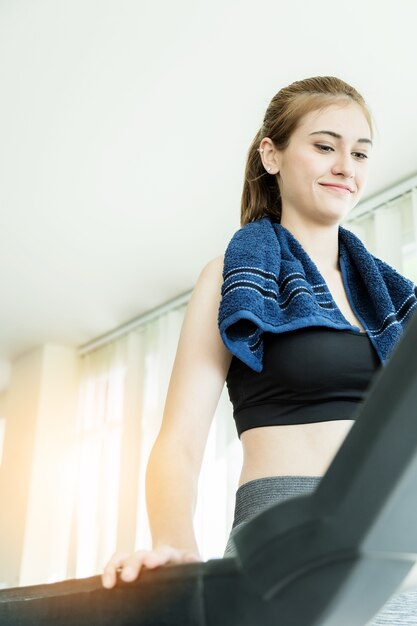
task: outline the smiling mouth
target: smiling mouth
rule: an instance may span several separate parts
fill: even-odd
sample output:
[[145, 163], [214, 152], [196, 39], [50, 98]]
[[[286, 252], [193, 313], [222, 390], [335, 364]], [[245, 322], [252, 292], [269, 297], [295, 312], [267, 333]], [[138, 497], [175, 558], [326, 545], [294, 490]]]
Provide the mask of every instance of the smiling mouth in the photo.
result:
[[345, 187], [336, 186], [324, 184], [319, 184], [323, 187], [339, 194], [345, 195], [346, 194], [350, 195], [352, 193], [351, 190]]

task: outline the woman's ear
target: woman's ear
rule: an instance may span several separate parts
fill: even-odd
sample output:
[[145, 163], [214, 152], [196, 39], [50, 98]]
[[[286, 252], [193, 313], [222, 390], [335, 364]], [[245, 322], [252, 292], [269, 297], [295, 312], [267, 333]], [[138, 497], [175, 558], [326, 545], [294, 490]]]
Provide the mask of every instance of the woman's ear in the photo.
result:
[[262, 140], [258, 149], [263, 165], [265, 169], [269, 174], [274, 175], [278, 174], [279, 170], [279, 153], [271, 139], [268, 137], [262, 138]]

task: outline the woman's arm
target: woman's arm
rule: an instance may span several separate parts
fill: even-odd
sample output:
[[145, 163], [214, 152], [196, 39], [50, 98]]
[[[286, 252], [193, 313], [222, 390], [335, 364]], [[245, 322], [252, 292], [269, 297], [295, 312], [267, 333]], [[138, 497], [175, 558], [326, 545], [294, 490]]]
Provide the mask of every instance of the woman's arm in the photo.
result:
[[196, 551], [196, 546], [192, 522], [197, 496], [197, 483], [209, 430], [230, 363], [231, 355], [224, 346], [218, 331], [217, 320], [222, 280], [223, 257], [219, 257], [210, 262], [201, 273], [187, 308], [168, 390], [161, 429], [150, 457], [147, 473], [147, 504], [154, 547], [163, 544], [171, 544]]
[[199, 558], [193, 526], [193, 518], [197, 495], [197, 484], [209, 431], [231, 360], [231, 355], [222, 343], [217, 324], [217, 319], [222, 281], [223, 257], [218, 257], [206, 265], [199, 277], [186, 310], [168, 390], [161, 428], [150, 455], [146, 477], [147, 506], [153, 543], [152, 551], [139, 551], [130, 556], [115, 554], [104, 569], [103, 584], [109, 587], [114, 585], [116, 578], [116, 569], [121, 567], [123, 580], [135, 580], [142, 566], [152, 567], [169, 562], [181, 562]]

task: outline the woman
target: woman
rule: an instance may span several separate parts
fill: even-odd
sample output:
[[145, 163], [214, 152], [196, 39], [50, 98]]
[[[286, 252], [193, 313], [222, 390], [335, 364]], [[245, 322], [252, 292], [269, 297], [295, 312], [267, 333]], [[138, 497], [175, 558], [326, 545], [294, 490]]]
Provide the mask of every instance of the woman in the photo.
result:
[[[202, 270], [187, 308], [167, 396], [162, 426], [152, 451], [147, 470], [147, 504], [154, 549], [114, 555], [104, 569], [103, 583], [107, 588], [115, 585], [117, 569], [125, 582], [135, 580], [143, 566], [151, 568], [165, 564], [200, 560], [193, 527], [197, 482], [210, 425], [225, 379], [228, 385], [244, 459], [236, 499], [235, 520], [224, 556], [234, 554], [233, 535], [238, 527], [268, 505], [315, 489], [353, 424], [352, 417], [382, 359], [375, 341], [368, 336], [365, 319], [348, 297], [340, 264], [339, 226], [360, 199], [367, 181], [372, 145], [372, 120], [365, 102], [355, 89], [335, 77], [316, 77], [293, 83], [279, 92], [270, 103], [262, 125], [249, 150], [242, 200], [241, 229], [234, 237], [224, 257], [215, 258]], [[234, 317], [236, 311], [251, 308], [252, 291], [269, 306], [269, 289], [257, 281], [262, 272], [250, 268], [251, 261], [266, 246], [260, 224], [290, 244], [291, 256], [302, 256], [320, 279], [312, 288], [291, 289], [282, 295], [280, 306], [287, 316], [276, 328], [270, 323], [260, 329], [251, 313]], [[314, 306], [324, 311], [322, 316], [297, 313], [297, 301], [315, 292]], [[247, 237], [244, 267], [235, 244]], [[239, 348], [230, 348], [243, 340], [249, 358], [238, 358]], [[232, 291], [235, 311], [227, 310]], [[262, 280], [274, 282], [270, 274], [263, 274]], [[266, 254], [276, 254], [269, 246]]]

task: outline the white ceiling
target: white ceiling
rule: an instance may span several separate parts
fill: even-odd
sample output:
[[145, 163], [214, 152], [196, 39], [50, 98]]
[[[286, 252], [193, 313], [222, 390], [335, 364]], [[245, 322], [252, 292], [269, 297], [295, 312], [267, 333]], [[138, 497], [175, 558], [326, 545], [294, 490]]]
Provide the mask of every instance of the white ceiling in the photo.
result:
[[336, 75], [353, 84], [367, 98], [376, 120], [377, 140], [366, 198], [417, 172], [417, 87], [415, 78], [417, 3], [413, 1], [386, 2], [358, 0], [336, 5], [333, 1], [225, 0], [36, 0], [0, 0], [0, 357], [6, 363], [29, 349], [47, 342], [78, 346], [190, 289], [204, 263], [221, 252], [238, 225], [241, 188], [246, 151], [261, 122], [269, 101], [279, 89], [290, 82], [313, 75]]

